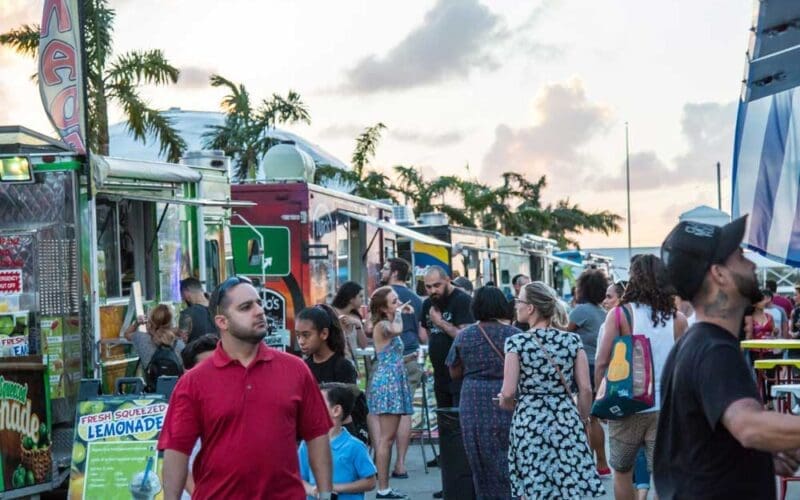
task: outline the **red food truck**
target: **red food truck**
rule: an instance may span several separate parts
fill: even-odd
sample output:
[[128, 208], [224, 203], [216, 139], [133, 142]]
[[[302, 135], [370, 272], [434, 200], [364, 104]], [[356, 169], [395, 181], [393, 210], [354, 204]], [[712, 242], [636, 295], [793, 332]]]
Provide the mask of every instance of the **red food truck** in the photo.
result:
[[364, 287], [367, 295], [379, 285], [379, 272], [385, 259], [396, 256], [398, 237], [446, 247], [447, 243], [395, 224], [392, 220], [392, 206], [378, 201], [369, 200], [307, 182], [313, 178], [313, 159], [290, 143], [272, 147], [263, 161], [259, 180], [231, 186], [231, 197], [238, 202], [253, 202], [257, 206], [235, 209], [230, 223], [234, 273], [256, 279], [264, 285], [262, 298], [282, 344], [288, 346], [295, 346], [289, 332], [293, 329], [295, 313], [309, 305], [330, 302], [341, 285], [347, 281], [356, 281]]

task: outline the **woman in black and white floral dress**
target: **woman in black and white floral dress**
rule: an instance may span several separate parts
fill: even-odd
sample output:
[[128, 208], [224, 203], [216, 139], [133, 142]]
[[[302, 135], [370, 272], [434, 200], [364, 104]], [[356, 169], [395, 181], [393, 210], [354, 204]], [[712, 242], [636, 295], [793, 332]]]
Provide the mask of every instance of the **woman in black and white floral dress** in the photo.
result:
[[[506, 354], [503, 386], [499, 396], [501, 406], [508, 409], [514, 408], [510, 434], [509, 471], [513, 495], [529, 499], [580, 498], [601, 496], [605, 492], [595, 469], [585, 430], [591, 403], [588, 361], [580, 339], [576, 334], [553, 328], [566, 326], [566, 312], [552, 289], [542, 282], [533, 282], [522, 288], [516, 301], [517, 320], [531, 325], [531, 330], [507, 338], [505, 346]], [[577, 409], [565, 385], [572, 386], [574, 381], [578, 386], [578, 404]], [[515, 408], [513, 402], [515, 395], [518, 400]]]

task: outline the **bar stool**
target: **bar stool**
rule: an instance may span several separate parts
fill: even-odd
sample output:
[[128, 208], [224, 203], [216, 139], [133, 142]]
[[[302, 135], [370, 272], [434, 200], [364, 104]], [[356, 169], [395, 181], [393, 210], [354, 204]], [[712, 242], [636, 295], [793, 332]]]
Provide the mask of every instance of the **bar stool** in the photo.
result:
[[[756, 380], [762, 397], [762, 401], [766, 407], [771, 402], [770, 387], [777, 384], [788, 384], [799, 381], [793, 374], [793, 369], [800, 369], [800, 359], [760, 359], [755, 361], [753, 365], [756, 372]], [[766, 371], [774, 369], [774, 373], [770, 376]]]
[[[778, 401], [784, 401], [784, 404], [777, 405], [782, 413], [796, 413], [792, 411], [793, 405], [793, 400], [796, 401], [800, 400], [800, 384], [783, 384], [771, 386], [771, 396]], [[789, 482], [796, 482], [800, 481], [800, 476], [794, 475], [792, 476], [779, 476], [779, 481], [780, 485], [779, 496], [780, 500], [785, 500]]]

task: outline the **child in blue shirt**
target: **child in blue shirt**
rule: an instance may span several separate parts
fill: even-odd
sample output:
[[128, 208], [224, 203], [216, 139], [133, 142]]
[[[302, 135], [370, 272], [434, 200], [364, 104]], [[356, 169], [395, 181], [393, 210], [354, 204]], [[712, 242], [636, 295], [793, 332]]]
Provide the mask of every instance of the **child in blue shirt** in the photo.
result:
[[[339, 383], [325, 383], [320, 386], [328, 407], [329, 414], [334, 424], [329, 433], [333, 464], [333, 491], [337, 493], [339, 500], [364, 500], [365, 492], [373, 490], [376, 485], [376, 468], [369, 455], [366, 445], [343, 428], [343, 421], [347, 419], [355, 403], [355, 395], [350, 385]], [[309, 499], [316, 498], [317, 492], [315, 480], [310, 469], [306, 444], [302, 442], [298, 450], [301, 476]]]

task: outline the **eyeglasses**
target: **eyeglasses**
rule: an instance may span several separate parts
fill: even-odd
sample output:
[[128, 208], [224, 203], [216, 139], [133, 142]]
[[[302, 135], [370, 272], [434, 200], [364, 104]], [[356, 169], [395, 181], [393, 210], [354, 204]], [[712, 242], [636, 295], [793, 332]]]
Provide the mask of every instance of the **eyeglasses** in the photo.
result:
[[235, 286], [242, 284], [248, 284], [252, 285], [252, 281], [248, 278], [241, 276], [232, 276], [220, 284], [212, 296], [210, 307], [210, 309], [219, 313], [219, 307], [227, 291]]

